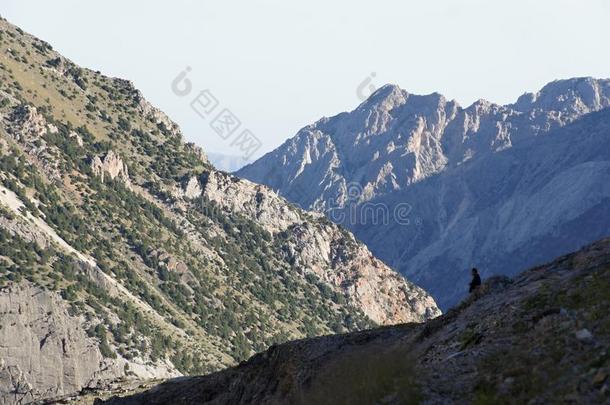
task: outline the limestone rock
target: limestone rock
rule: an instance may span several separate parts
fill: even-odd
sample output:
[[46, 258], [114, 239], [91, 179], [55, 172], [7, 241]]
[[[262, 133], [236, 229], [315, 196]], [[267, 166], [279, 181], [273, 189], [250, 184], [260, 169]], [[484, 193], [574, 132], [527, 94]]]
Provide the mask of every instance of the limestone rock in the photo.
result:
[[120, 157], [111, 150], [107, 153], [103, 159], [96, 155], [92, 160], [91, 167], [94, 175], [99, 176], [103, 182], [106, 174], [113, 180], [117, 178], [124, 182], [129, 187], [130, 183], [127, 166]]
[[46, 142], [41, 138], [48, 132], [52, 132], [54, 127], [49, 125], [43, 115], [39, 113], [36, 107], [25, 104], [21, 104], [14, 108], [7, 120], [7, 124], [9, 124], [8, 132], [15, 140], [25, 147], [26, 151], [33, 155], [39, 155], [43, 153], [46, 148]]
[[50, 59], [47, 61], [46, 65], [59, 74], [63, 76], [66, 75], [68, 69], [66, 65], [68, 65], [67, 64], [63, 57], [59, 56], [58, 57]]
[[214, 202], [220, 207], [228, 211], [242, 214], [257, 221], [257, 223], [272, 233], [285, 230], [291, 225], [301, 221], [303, 215], [288, 204], [280, 197], [267, 187], [255, 184], [248, 181], [240, 180], [233, 176], [220, 172], [212, 171], [207, 173], [203, 176], [204, 190], [203, 196]]
[[26, 105], [22, 105], [15, 108], [11, 118], [15, 125], [17, 130], [16, 133], [17, 139], [20, 140], [20, 137], [37, 138], [42, 136], [47, 133], [48, 129], [46, 119], [37, 111], [36, 107]]
[[0, 293], [0, 356], [2, 363], [0, 370], [0, 397], [5, 399], [10, 403], [50, 397], [79, 391], [82, 387], [94, 386], [99, 379], [121, 375], [121, 370], [104, 360], [94, 339], [88, 337], [83, 327], [85, 320], [69, 315], [68, 307], [58, 294], [44, 290], [25, 282]]
[[82, 138], [79, 134], [74, 131], [71, 131], [69, 134], [70, 138], [74, 139], [78, 146], [83, 147], [84, 145], [83, 139]]
[[31, 157], [33, 161], [41, 170], [45, 172], [49, 179], [55, 181], [61, 178], [59, 167], [59, 163], [56, 157], [58, 151], [56, 147], [48, 145], [43, 137], [48, 133], [54, 133], [57, 128], [53, 125], [48, 123], [43, 115], [39, 113], [36, 107], [26, 104], [20, 104], [13, 108], [11, 112], [5, 120], [8, 134], [23, 147], [24, 151]]
[[191, 177], [186, 184], [184, 190], [184, 195], [185, 197], [190, 199], [194, 199], [201, 196], [202, 192], [202, 189], [196, 177]]

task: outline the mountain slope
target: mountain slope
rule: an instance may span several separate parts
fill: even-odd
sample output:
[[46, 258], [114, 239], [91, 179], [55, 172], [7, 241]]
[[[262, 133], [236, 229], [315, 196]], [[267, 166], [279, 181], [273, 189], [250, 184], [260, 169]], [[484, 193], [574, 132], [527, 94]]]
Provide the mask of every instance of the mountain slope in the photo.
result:
[[479, 292], [445, 315], [422, 324], [408, 324], [343, 335], [323, 337], [293, 342], [271, 348], [237, 367], [206, 376], [171, 380], [148, 391], [124, 398], [113, 398], [104, 404], [212, 403], [217, 404], [341, 403], [358, 404], [446, 403], [457, 404], [571, 403], [603, 404], [610, 399], [610, 301], [610, 240], [606, 239], [546, 265], [526, 271], [515, 278], [497, 277], [485, 281]]
[[73, 393], [84, 388], [99, 387], [119, 378], [157, 378], [213, 371], [233, 364], [273, 344], [307, 336], [356, 330], [372, 325], [425, 320], [440, 313], [431, 297], [380, 262], [348, 232], [315, 214], [307, 213], [291, 205], [267, 188], [215, 171], [200, 148], [183, 142], [178, 126], [144, 99], [131, 83], [79, 67], [53, 50], [51, 46], [3, 20], [0, 24], [0, 321], [0, 403], [26, 402]]
[[363, 189], [361, 200], [398, 190], [429, 177], [449, 167], [454, 167], [476, 157], [501, 151], [532, 137], [545, 134], [575, 120], [588, 113], [610, 106], [610, 80], [597, 80], [590, 77], [551, 82], [536, 94], [526, 93], [514, 104], [502, 106], [481, 99], [465, 109], [437, 93], [422, 96], [411, 94], [393, 85], [385, 85], [353, 111], [326, 118], [304, 128], [293, 138], [255, 162], [238, 171], [238, 175], [266, 184], [303, 206], [324, 209], [343, 206], [348, 197], [347, 184], [356, 181]]
[[537, 93], [524, 95], [514, 104], [502, 106], [481, 100], [464, 109], [438, 94], [423, 96], [412, 95], [394, 86], [384, 86], [352, 112], [324, 119], [304, 129], [273, 152], [237, 172], [239, 176], [267, 184], [282, 195], [304, 207], [316, 209], [349, 228], [379, 257], [431, 292], [443, 309], [453, 305], [466, 293], [468, 269], [473, 266], [481, 267], [486, 274], [512, 274], [515, 268], [534, 265], [608, 235], [609, 223], [605, 164], [609, 162], [608, 113], [590, 114], [610, 106], [610, 81], [581, 78], [550, 83]]

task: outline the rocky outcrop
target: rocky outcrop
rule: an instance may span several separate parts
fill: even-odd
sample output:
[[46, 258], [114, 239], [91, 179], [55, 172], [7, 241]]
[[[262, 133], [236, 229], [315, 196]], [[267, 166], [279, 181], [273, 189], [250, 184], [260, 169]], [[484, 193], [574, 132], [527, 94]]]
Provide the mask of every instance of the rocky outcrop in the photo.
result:
[[[6, 229], [10, 234], [15, 235], [28, 242], [34, 242], [43, 249], [50, 246], [50, 242], [45, 235], [29, 223], [17, 218], [14, 214], [12, 219], [7, 216], [0, 217], [0, 228]], [[0, 203], [5, 203], [4, 198], [0, 198]], [[0, 189], [0, 193], [4, 190]], [[4, 208], [1, 204], [0, 207]]]
[[14, 126], [15, 132], [14, 131], [15, 137], [18, 141], [24, 138], [28, 141], [41, 137], [48, 132], [48, 128], [47, 123], [44, 117], [37, 111], [36, 107], [26, 105], [22, 105], [15, 108], [10, 118]]
[[34, 164], [44, 171], [49, 179], [55, 181], [60, 179], [60, 171], [58, 166], [57, 153], [56, 148], [48, 145], [44, 137], [47, 133], [54, 134], [57, 132], [57, 128], [52, 124], [48, 123], [45, 117], [34, 106], [26, 104], [21, 104], [16, 100], [14, 100], [17, 104], [6, 117], [4, 121], [8, 134], [17, 142], [32, 159]]
[[65, 76], [68, 70], [68, 69], [66, 61], [63, 57], [59, 56], [58, 57], [47, 60], [46, 64], [47, 66], [46, 67], [51, 69], [56, 72], [60, 75]]
[[72, 130], [69, 134], [69, 137], [74, 140], [79, 147], [84, 147], [84, 142], [81, 136], [77, 133], [73, 131]]
[[610, 397], [610, 367], [608, 347], [610, 343], [610, 304], [607, 299], [610, 289], [610, 240], [605, 240], [549, 264], [525, 272], [512, 280], [505, 276], [488, 279], [479, 290], [455, 309], [440, 317], [422, 324], [403, 325], [362, 332], [297, 341], [273, 347], [237, 367], [206, 376], [170, 380], [140, 394], [97, 402], [111, 405], [212, 403], [217, 404], [293, 403], [298, 404], [317, 403], [392, 404], [415, 403], [559, 403], [564, 402], [598, 404], [607, 403]]
[[185, 180], [172, 191], [172, 195], [176, 198], [184, 198], [188, 200], [196, 199], [202, 196], [202, 189], [199, 181], [196, 176], [192, 176]]
[[120, 157], [111, 150], [107, 153], [103, 159], [98, 156], [94, 157], [91, 162], [91, 168], [94, 175], [100, 177], [101, 181], [104, 182], [104, 178], [106, 174], [113, 180], [118, 179], [125, 183], [129, 187], [130, 183], [127, 165], [123, 161]]
[[408, 322], [420, 322], [436, 317], [441, 313], [433, 299], [425, 291], [406, 280], [373, 256], [367, 248], [355, 240], [352, 234], [343, 232], [330, 222], [325, 222], [313, 227], [306, 223], [295, 225], [286, 231], [287, 258], [295, 264], [314, 273], [322, 280], [347, 297], [347, 301], [359, 308], [370, 318], [379, 324], [392, 324]]
[[204, 186], [202, 195], [219, 206], [222, 210], [241, 214], [257, 221], [257, 223], [272, 233], [283, 231], [293, 224], [303, 221], [305, 213], [293, 207], [267, 187], [242, 180], [225, 173], [215, 171], [205, 172], [201, 179]]
[[104, 359], [99, 350], [97, 341], [87, 336], [84, 319], [70, 315], [68, 307], [59, 294], [44, 290], [26, 282], [0, 291], [0, 379], [0, 396], [2, 403], [23, 403], [42, 398], [47, 398], [80, 391], [84, 387], [95, 387], [100, 381], [110, 378], [115, 378], [123, 372], [115, 362]]

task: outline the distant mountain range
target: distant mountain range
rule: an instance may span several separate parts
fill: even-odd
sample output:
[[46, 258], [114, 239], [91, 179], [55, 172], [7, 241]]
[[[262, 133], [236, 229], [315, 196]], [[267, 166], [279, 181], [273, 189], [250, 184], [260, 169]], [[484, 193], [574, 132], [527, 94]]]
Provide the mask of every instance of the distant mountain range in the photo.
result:
[[382, 87], [353, 111], [322, 119], [304, 128], [278, 148], [238, 171], [237, 175], [269, 186], [302, 207], [326, 213], [329, 218], [350, 228], [377, 256], [432, 293], [442, 308], [448, 308], [466, 294], [470, 267], [479, 266], [484, 276], [504, 274], [545, 261], [610, 234], [610, 111], [604, 109], [610, 106], [610, 80], [575, 78], [551, 82], [536, 93], [525, 93], [513, 104], [499, 105], [481, 99], [465, 109], [439, 94], [413, 95], [392, 84]]

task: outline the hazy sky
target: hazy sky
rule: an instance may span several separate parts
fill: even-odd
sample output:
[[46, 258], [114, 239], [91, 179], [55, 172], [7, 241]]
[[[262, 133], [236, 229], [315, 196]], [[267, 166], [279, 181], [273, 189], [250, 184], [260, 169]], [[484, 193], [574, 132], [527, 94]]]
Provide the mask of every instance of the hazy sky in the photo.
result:
[[147, 98], [180, 124], [187, 139], [201, 145], [208, 151], [239, 154], [231, 140], [222, 140], [209, 126], [209, 120], [200, 117], [190, 107], [191, 96], [179, 97], [171, 91], [171, 81], [187, 66], [192, 67], [188, 76], [194, 93], [208, 88], [219, 102], [219, 108], [229, 108], [263, 143], [256, 156], [271, 150], [304, 126], [320, 118], [355, 108], [360, 102], [356, 88], [374, 72], [372, 83], [378, 87], [386, 83], [396, 83], [409, 92], [421, 94], [437, 91], [465, 106], [480, 98], [502, 103], [509, 103], [526, 91], [534, 91], [552, 79], [580, 76], [610, 77], [610, 23], [610, 0], [506, 0], [362, 1], [310, 0], [298, 2], [285, 0], [201, 1], [190, 0], [154, 1], [0, 0], [0, 13], [11, 22], [51, 43], [57, 50], [80, 65], [98, 70], [107, 75], [131, 79]]

